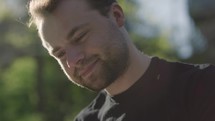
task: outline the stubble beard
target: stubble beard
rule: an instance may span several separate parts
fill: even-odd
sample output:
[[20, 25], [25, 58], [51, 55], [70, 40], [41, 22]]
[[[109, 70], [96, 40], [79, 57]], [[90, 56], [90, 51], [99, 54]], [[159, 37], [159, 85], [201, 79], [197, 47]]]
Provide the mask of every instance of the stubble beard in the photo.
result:
[[[127, 43], [125, 39], [121, 33], [115, 29], [112, 23], [110, 23], [110, 27], [111, 27], [107, 33], [109, 33], [109, 37], [111, 37], [106, 40], [107, 42], [109, 40], [113, 42], [107, 46], [105, 45], [102, 51], [105, 57], [103, 59], [98, 55], [94, 56], [98, 58], [98, 63], [100, 64], [99, 68], [97, 68], [95, 72], [91, 74], [90, 78], [90, 82], [89, 80], [84, 80], [80, 75], [79, 77], [77, 73], [73, 76], [75, 76], [74, 80], [79, 80], [79, 84], [74, 81], [73, 82], [77, 85], [95, 92], [98, 92], [106, 88], [121, 76], [123, 75], [123, 74], [127, 69], [129, 65], [129, 51]], [[115, 36], [115, 39], [112, 38], [112, 36]]]
[[[96, 68], [96, 71], [90, 75], [89, 81], [84, 79], [80, 76], [75, 76], [77, 80], [79, 80], [80, 83], [78, 85], [89, 90], [96, 92], [98, 92], [106, 88], [107, 87], [120, 77], [126, 70], [128, 66], [128, 53], [125, 53], [128, 51], [123, 51], [123, 53], [119, 54], [119, 53], [113, 57], [109, 57], [107, 56], [108, 59], [107, 60], [103, 60], [99, 59], [97, 63], [101, 64], [99, 65], [100, 68]], [[125, 50], [125, 48], [122, 49]]]
[[[98, 59], [98, 62], [97, 62], [99, 65], [95, 70], [90, 76], [89, 80], [86, 80], [84, 79], [76, 73], [75, 76], [75, 80], [79, 80], [79, 83], [75, 83], [78, 85], [89, 90], [96, 92], [98, 92], [106, 88], [107, 87], [120, 77], [127, 69], [129, 63], [129, 59], [128, 48], [126, 42], [122, 40], [124, 42], [121, 42], [119, 46], [114, 45], [115, 47], [112, 52], [110, 49], [106, 49], [109, 47], [104, 48], [103, 53], [105, 55], [105, 59], [101, 59], [101, 57], [99, 56], [95, 56], [93, 57]], [[87, 61], [86, 63], [88, 63]]]

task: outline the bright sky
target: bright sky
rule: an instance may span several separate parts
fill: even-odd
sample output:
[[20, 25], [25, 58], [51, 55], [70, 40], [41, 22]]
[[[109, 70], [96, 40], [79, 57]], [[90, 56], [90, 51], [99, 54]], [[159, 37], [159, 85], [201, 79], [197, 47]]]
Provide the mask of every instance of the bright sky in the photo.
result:
[[158, 27], [160, 30], [160, 34], [168, 33], [170, 34], [169, 38], [171, 43], [176, 47], [180, 56], [184, 58], [188, 58], [192, 53], [193, 49], [191, 43], [192, 38], [193, 40], [193, 33], [195, 33], [193, 30], [193, 24], [191, 19], [189, 16], [188, 11], [187, 0], [138, 0], [141, 6], [142, 6], [138, 14], [140, 18], [142, 18], [145, 22]]

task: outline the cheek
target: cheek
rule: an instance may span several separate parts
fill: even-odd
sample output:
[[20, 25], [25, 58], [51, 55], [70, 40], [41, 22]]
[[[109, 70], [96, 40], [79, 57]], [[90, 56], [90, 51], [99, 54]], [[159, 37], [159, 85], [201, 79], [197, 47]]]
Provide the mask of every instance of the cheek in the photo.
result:
[[62, 61], [58, 59], [56, 59], [58, 63], [61, 67], [61, 68], [65, 68], [66, 62]]
[[101, 37], [102, 38], [99, 37], [95, 37], [97, 38], [89, 38], [89, 39], [85, 44], [86, 52], [92, 54], [101, 54], [103, 50], [107, 48], [107, 44], [105, 42], [106, 40], [105, 39]]
[[112, 39], [114, 39], [114, 35], [110, 34], [111, 33], [107, 31], [112, 31], [108, 29], [108, 30], [103, 31], [105, 30], [103, 30], [95, 32], [92, 32], [91, 37], [89, 37], [91, 41], [89, 42], [93, 41], [91, 42], [96, 46], [102, 47], [106, 47], [107, 46], [111, 43]]
[[70, 75], [71, 72], [69, 71], [71, 71], [68, 67], [66, 61], [62, 61], [58, 60], [58, 62], [62, 70], [63, 70], [65, 74]]
[[65, 74], [68, 78], [70, 80], [75, 83], [76, 83], [77, 80], [74, 80], [74, 70], [73, 69], [68, 67], [66, 63], [59, 62], [59, 63], [61, 67], [61, 68]]

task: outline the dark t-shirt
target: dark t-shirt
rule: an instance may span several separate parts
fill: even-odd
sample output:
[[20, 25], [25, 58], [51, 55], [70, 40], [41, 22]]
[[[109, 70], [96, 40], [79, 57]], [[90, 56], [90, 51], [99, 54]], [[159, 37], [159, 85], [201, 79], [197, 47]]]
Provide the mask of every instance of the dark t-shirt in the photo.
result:
[[168, 62], [160, 59], [155, 56], [152, 60], [148, 70], [146, 72], [134, 85], [124, 92], [120, 94], [113, 97], [109, 96], [105, 91], [101, 91], [98, 95], [89, 106], [87, 106], [84, 110], [80, 112], [75, 121], [215, 121], [215, 67], [211, 65], [191, 65], [182, 63], [174, 62]]

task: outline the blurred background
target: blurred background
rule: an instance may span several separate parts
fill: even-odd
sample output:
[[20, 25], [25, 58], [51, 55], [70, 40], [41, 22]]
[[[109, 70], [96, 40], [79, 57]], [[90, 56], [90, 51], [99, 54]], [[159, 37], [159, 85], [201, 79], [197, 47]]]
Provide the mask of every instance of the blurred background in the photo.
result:
[[[27, 10], [27, 4], [30, 0], [0, 0], [0, 121], [72, 121], [75, 115], [94, 98], [96, 94], [87, 90], [74, 86], [64, 75], [57, 63], [53, 58], [49, 57], [46, 51], [41, 46], [40, 40], [37, 35], [35, 28], [28, 29], [27, 23], [29, 18]], [[127, 19], [126, 26], [134, 42], [140, 50], [149, 55], [158, 57], [173, 61], [180, 61], [190, 63], [210, 63], [215, 64], [215, 0], [118, 0], [124, 9]]]

